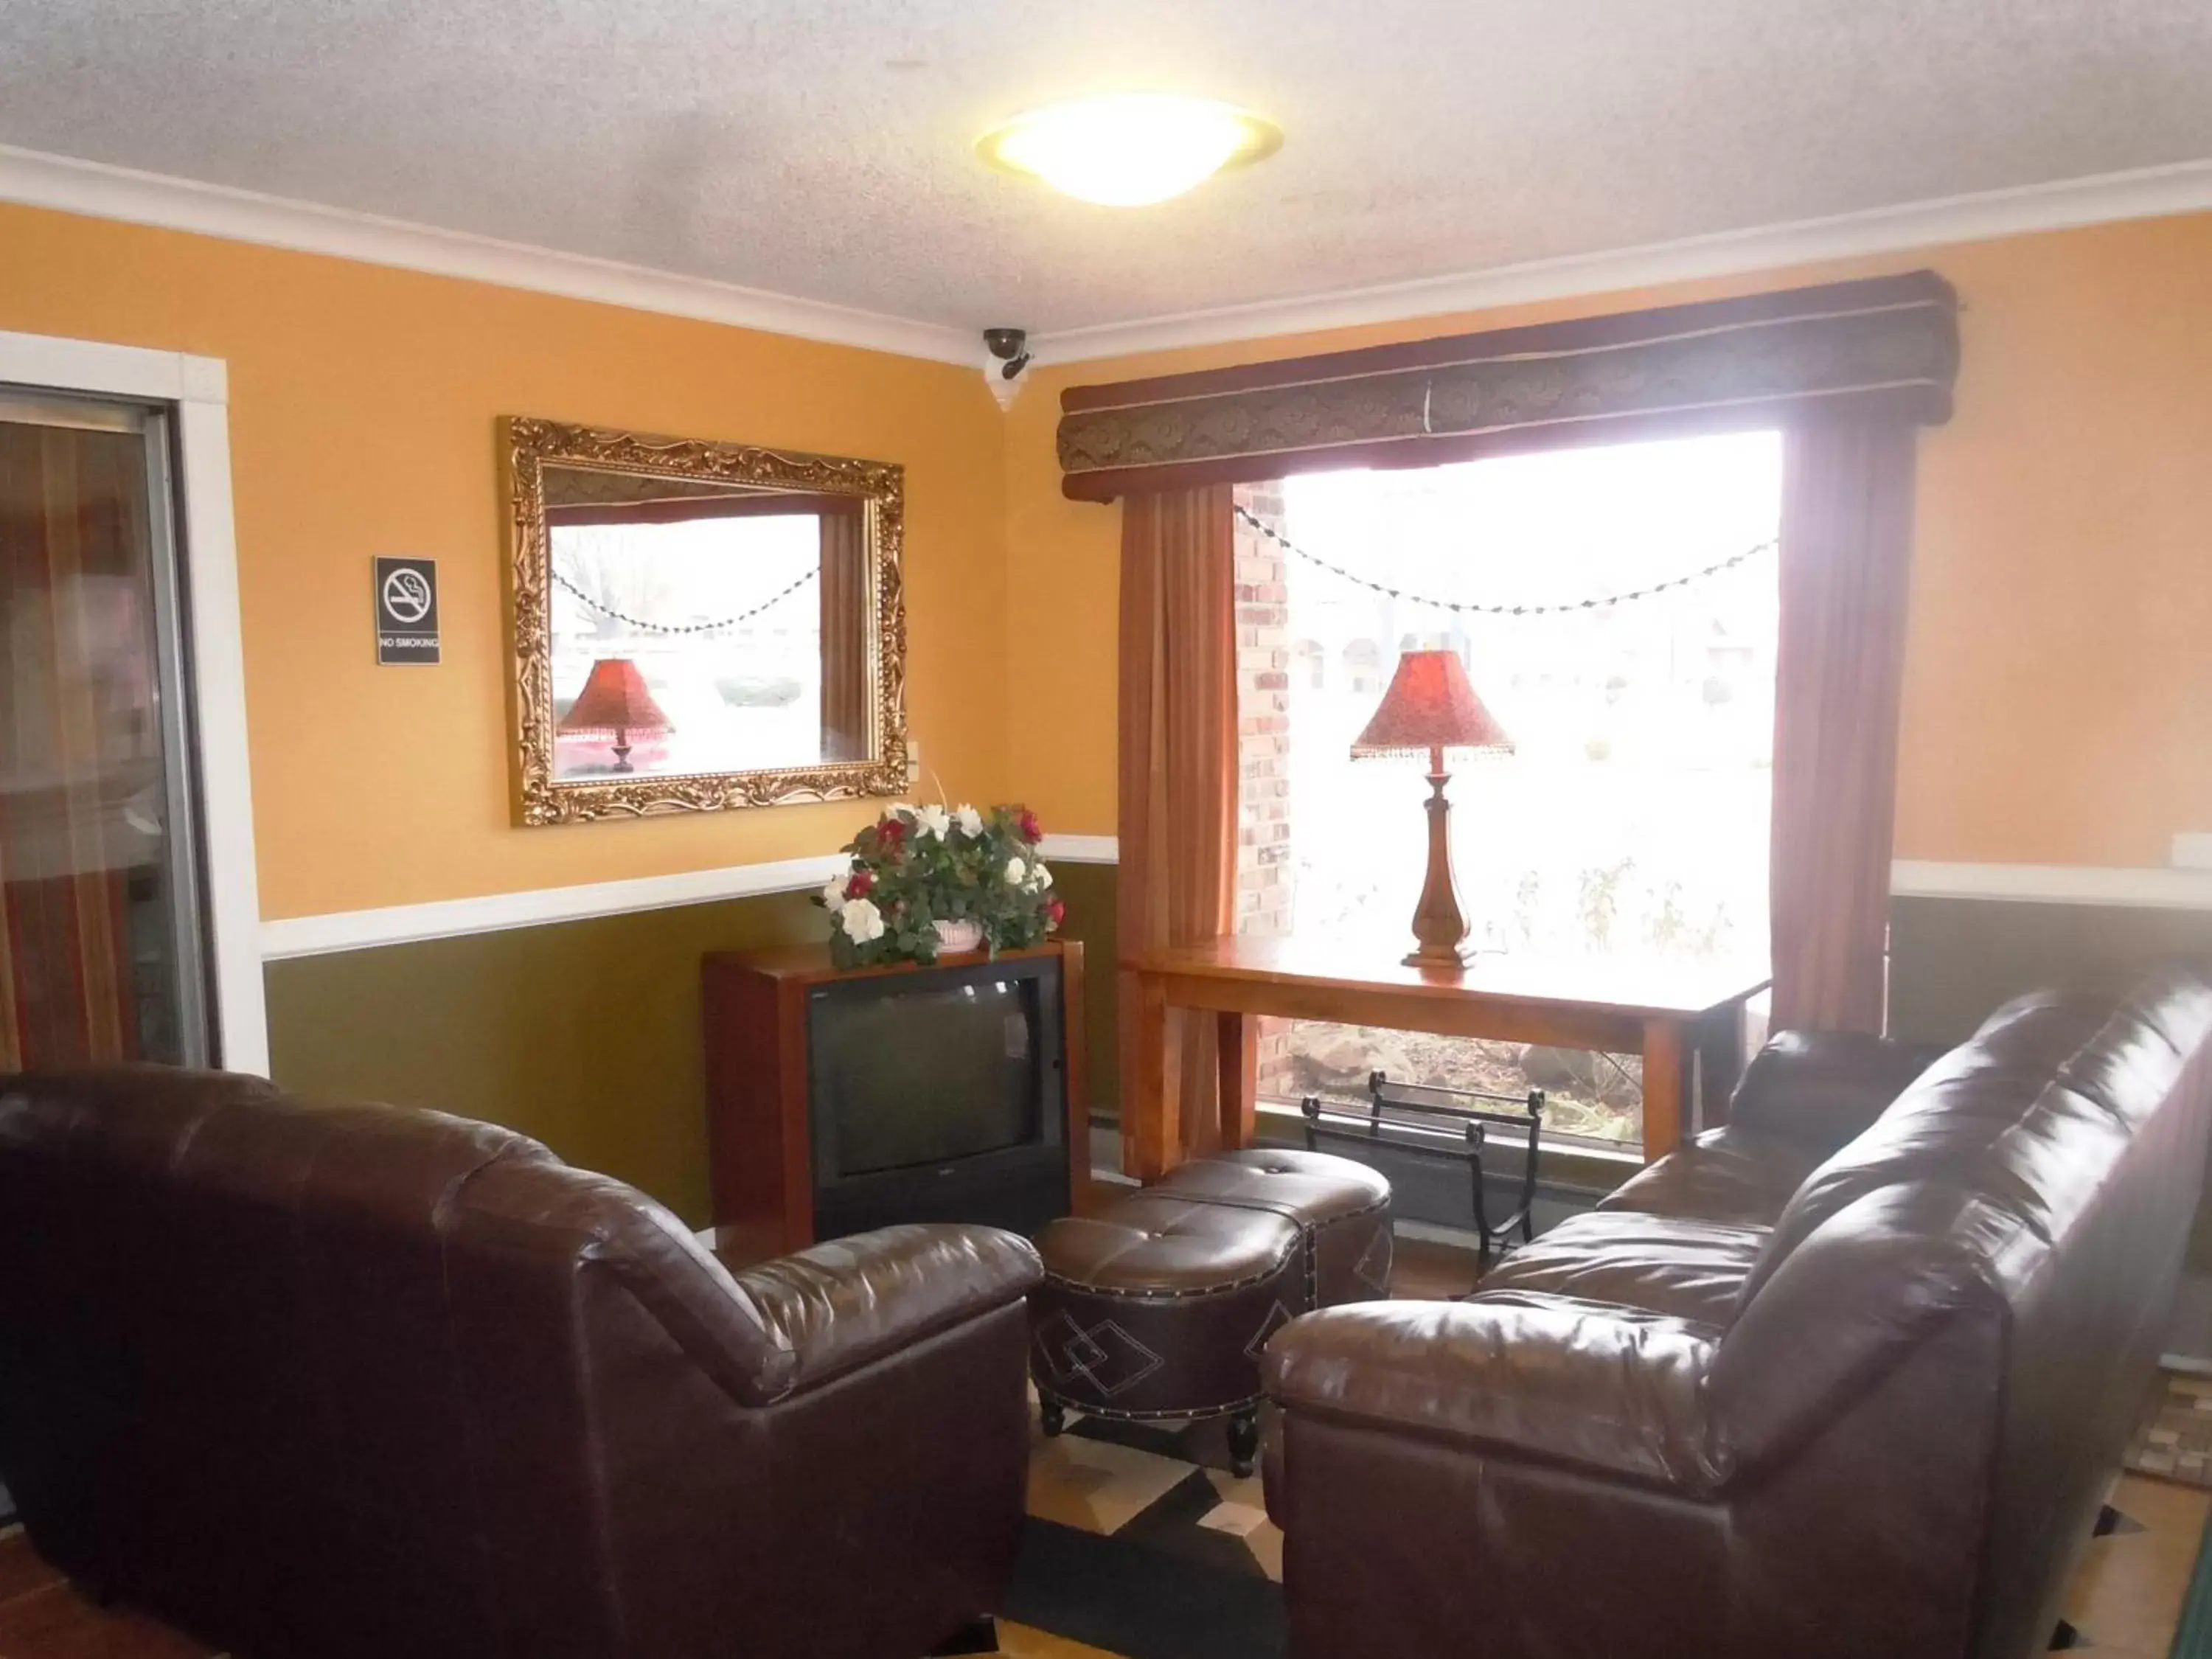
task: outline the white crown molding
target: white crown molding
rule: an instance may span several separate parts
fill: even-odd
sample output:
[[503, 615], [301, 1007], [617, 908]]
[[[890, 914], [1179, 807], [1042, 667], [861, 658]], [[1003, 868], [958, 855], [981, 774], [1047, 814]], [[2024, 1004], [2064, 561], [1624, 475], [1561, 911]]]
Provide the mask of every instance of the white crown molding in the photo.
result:
[[2174, 868], [1984, 864], [1898, 860], [1893, 866], [1893, 896], [2212, 911], [2212, 871]]
[[1036, 363], [1063, 363], [1390, 322], [2085, 226], [2212, 210], [2212, 159], [1938, 199], [1623, 249], [1510, 264], [1468, 273], [1039, 334], [1030, 342]]
[[[2212, 159], [1950, 198], [1655, 244], [1349, 290], [1060, 331], [1031, 337], [1036, 362], [1068, 362], [1381, 323], [2126, 220], [2212, 210]], [[962, 365], [976, 361], [971, 331], [228, 187], [0, 145], [0, 200], [197, 233]]]
[[0, 145], [0, 200], [470, 280], [965, 366], [976, 358], [971, 331], [722, 283], [236, 189]]
[[1118, 839], [1112, 836], [1061, 834], [1048, 833], [1039, 842], [1040, 849], [1048, 860], [1059, 862], [1105, 864], [1118, 863]]
[[264, 921], [259, 930], [263, 959], [276, 960], [812, 889], [848, 866], [845, 854], [830, 854], [659, 876]]

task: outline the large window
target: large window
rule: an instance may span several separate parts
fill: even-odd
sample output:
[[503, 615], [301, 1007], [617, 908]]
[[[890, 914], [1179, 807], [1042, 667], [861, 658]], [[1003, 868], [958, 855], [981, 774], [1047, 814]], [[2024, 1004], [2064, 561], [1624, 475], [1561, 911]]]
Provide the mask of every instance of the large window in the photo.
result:
[[[1350, 760], [1349, 744], [1374, 710], [1401, 650], [1444, 646], [1462, 653], [1476, 690], [1516, 742], [1516, 753], [1451, 761], [1455, 866], [1474, 944], [1554, 958], [1764, 959], [1777, 609], [1775, 556], [1782, 447], [1776, 434], [1757, 434], [1564, 451], [1417, 471], [1305, 475], [1281, 486], [1279, 530], [1297, 552], [1282, 556], [1282, 696], [1290, 729], [1276, 783], [1287, 785], [1287, 893], [1251, 910], [1377, 954], [1403, 953], [1425, 859], [1423, 760]], [[1357, 1091], [1370, 1069], [1460, 1086], [1548, 1089], [1559, 1131], [1615, 1141], [1636, 1139], [1641, 1091], [1633, 1060], [1539, 1052], [1401, 1034], [1302, 1026], [1270, 1046], [1273, 1093]], [[1728, 568], [1612, 605], [1550, 610], [1673, 582], [1733, 559]], [[1422, 600], [1524, 609], [1521, 616], [1449, 611]]]

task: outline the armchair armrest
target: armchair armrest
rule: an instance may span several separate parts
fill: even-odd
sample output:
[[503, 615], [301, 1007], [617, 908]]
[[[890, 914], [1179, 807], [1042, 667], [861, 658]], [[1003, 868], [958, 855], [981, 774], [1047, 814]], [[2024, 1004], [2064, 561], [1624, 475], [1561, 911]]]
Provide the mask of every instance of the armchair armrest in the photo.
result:
[[975, 1317], [1021, 1300], [1042, 1275], [1036, 1249], [1018, 1236], [981, 1225], [898, 1225], [829, 1242], [736, 1272], [732, 1277], [756, 1309], [769, 1341], [793, 1358], [783, 1394], [804, 1391]]
[[1945, 1050], [1942, 1047], [1905, 1043], [1862, 1033], [1796, 1030], [1779, 1033], [1752, 1060], [1738, 1085], [1729, 1108], [1730, 1126], [1814, 1145], [1832, 1154], [1865, 1132]]
[[1465, 1303], [1366, 1303], [1297, 1318], [1268, 1344], [1264, 1366], [1266, 1392], [1293, 1420], [1302, 1413], [1548, 1461], [1700, 1495], [1718, 1487], [1729, 1472], [1730, 1459], [1706, 1413], [1705, 1385], [1717, 1345], [1703, 1328], [1673, 1318], [1542, 1293], [1499, 1292]]

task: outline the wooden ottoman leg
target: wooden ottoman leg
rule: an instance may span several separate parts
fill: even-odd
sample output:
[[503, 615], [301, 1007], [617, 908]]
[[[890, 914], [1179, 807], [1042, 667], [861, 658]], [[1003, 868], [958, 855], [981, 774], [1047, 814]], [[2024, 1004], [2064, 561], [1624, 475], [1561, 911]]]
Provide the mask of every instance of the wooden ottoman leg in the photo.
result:
[[1240, 1478], [1251, 1476], [1256, 1466], [1260, 1439], [1257, 1407], [1244, 1408], [1231, 1416], [1227, 1423], [1229, 1447], [1233, 1473]]
[[1065, 1407], [1059, 1401], [1051, 1398], [1040, 1396], [1040, 1425], [1045, 1437], [1057, 1437], [1064, 1431], [1066, 1425]]

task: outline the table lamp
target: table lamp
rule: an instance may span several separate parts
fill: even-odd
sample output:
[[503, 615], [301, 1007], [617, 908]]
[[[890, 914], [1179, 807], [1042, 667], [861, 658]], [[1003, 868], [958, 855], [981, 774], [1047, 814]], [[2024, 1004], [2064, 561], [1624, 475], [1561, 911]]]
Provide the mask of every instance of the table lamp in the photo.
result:
[[1429, 759], [1428, 848], [1426, 878], [1412, 926], [1418, 947], [1404, 959], [1408, 965], [1457, 969], [1465, 966], [1468, 926], [1459, 905], [1449, 856], [1446, 749], [1510, 752], [1514, 745], [1474, 692], [1458, 653], [1447, 650], [1421, 650], [1403, 653], [1377, 711], [1350, 748], [1352, 759], [1427, 752]]
[[563, 735], [611, 737], [617, 774], [634, 771], [629, 761], [633, 734], [659, 735], [673, 730], [672, 724], [653, 700], [635, 661], [623, 658], [595, 659], [582, 690], [556, 729]]

